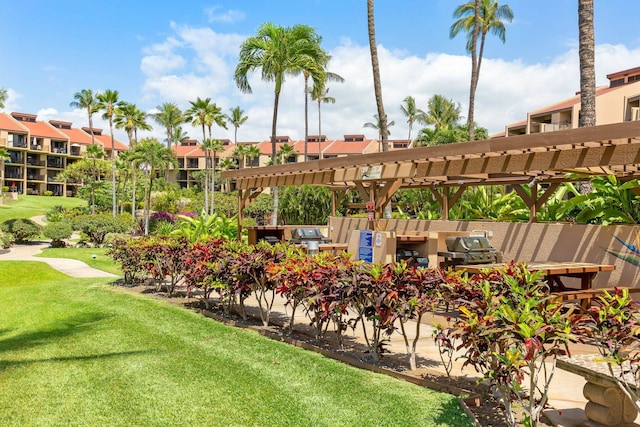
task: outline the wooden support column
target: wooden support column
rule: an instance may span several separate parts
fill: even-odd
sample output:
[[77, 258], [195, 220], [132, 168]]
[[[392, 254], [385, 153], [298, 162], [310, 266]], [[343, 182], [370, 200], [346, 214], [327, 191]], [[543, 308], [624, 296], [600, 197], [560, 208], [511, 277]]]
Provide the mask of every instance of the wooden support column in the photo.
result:
[[340, 203], [344, 198], [346, 195], [346, 190], [332, 190], [331, 194], [332, 194], [331, 216], [335, 217], [337, 212], [337, 209]]
[[258, 195], [262, 193], [263, 188], [252, 189], [238, 190], [238, 213], [237, 217], [238, 231], [238, 240], [241, 241], [242, 239], [242, 225], [243, 211]]
[[531, 195], [527, 194], [522, 185], [514, 185], [513, 187], [515, 191], [520, 197], [529, 209], [530, 213], [529, 223], [533, 223], [537, 222], [536, 216], [537, 212], [537, 205], [536, 203], [537, 199], [537, 195], [538, 185], [535, 181], [528, 185], [531, 187]]
[[403, 183], [403, 179], [397, 179], [393, 181], [387, 181], [384, 187], [381, 187], [377, 195], [375, 200], [376, 206], [380, 206], [382, 210], [390, 201], [395, 192], [401, 187]]

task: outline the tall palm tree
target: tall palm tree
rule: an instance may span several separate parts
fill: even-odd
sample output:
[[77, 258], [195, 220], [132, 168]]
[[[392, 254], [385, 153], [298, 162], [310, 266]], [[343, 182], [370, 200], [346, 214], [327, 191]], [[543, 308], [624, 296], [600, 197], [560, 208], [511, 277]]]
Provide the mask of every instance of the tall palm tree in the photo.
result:
[[[474, 115], [475, 93], [477, 88], [487, 33], [491, 33], [499, 37], [502, 42], [506, 43], [506, 33], [505, 22], [512, 22], [514, 14], [508, 5], [499, 5], [497, 0], [476, 0], [460, 5], [454, 10], [454, 18], [458, 18], [450, 27], [450, 38], [454, 38], [462, 31], [467, 33], [467, 41], [466, 48], [472, 57], [472, 74], [470, 87], [469, 110], [467, 121], [469, 128], [469, 141], [474, 140]], [[480, 37], [480, 46], [478, 51], [476, 42]]]
[[116, 109], [114, 121], [117, 129], [124, 129], [127, 133], [129, 140], [129, 144], [132, 148], [137, 142], [137, 130], [152, 130], [151, 126], [147, 122], [147, 117], [146, 113], [138, 108], [135, 104], [124, 102]]
[[[248, 74], [260, 69], [263, 81], [274, 82], [274, 103], [271, 138], [272, 148], [272, 160], [276, 159], [276, 136], [279, 98], [286, 75], [296, 75], [305, 70], [310, 72], [311, 76], [322, 76], [322, 66], [317, 62], [318, 44], [318, 38], [314, 29], [306, 25], [297, 25], [285, 28], [268, 22], [261, 25], [255, 36], [250, 37], [241, 44], [238, 64], [235, 70], [234, 77], [236, 84], [242, 92], [251, 93], [251, 89], [248, 79]], [[274, 207], [273, 224], [277, 224], [278, 190], [276, 186], [273, 190]]]
[[407, 96], [404, 100], [400, 107], [402, 114], [407, 118], [407, 122], [409, 126], [408, 139], [410, 145], [411, 143], [411, 139], [412, 127], [414, 122], [426, 124], [426, 113], [422, 110], [416, 107], [415, 99], [411, 96]]
[[96, 107], [98, 111], [104, 111], [102, 118], [109, 121], [111, 141], [111, 156], [112, 178], [112, 213], [115, 218], [117, 212], [116, 201], [116, 181], [115, 158], [115, 146], [113, 128], [113, 122], [116, 109], [122, 105], [122, 101], [119, 100], [119, 94], [117, 90], [108, 90], [110, 89], [96, 95], [98, 103]]
[[213, 213], [214, 209], [215, 181], [216, 159], [216, 153], [224, 151], [224, 147], [222, 142], [220, 140], [208, 138], [203, 141], [202, 147], [205, 152], [205, 155], [210, 154], [212, 160], [209, 162], [209, 158], [206, 159], [205, 180], [209, 179], [208, 178], [208, 166], [210, 162], [211, 165], [211, 199], [211, 205], [206, 207], [208, 213]]
[[374, 84], [374, 89], [379, 120], [379, 133], [383, 151], [389, 151], [388, 137], [389, 133], [388, 131], [387, 116], [384, 109], [382, 91], [375, 33], [374, 6], [374, 0], [367, 0], [368, 33]]
[[[218, 165], [221, 171], [224, 171], [237, 168], [237, 164], [233, 159], [229, 158], [225, 158], [220, 161]], [[221, 188], [223, 192], [227, 192], [231, 191], [229, 187], [229, 181], [228, 179], [221, 183]]]
[[89, 126], [91, 130], [91, 137], [92, 145], [95, 145], [95, 139], [93, 129], [93, 119], [92, 121], [93, 114], [99, 111], [98, 106], [98, 101], [96, 97], [91, 89], [82, 89], [81, 91], [74, 94], [74, 100], [70, 104], [71, 107], [85, 109], [87, 113]]
[[234, 144], [238, 145], [237, 144], [237, 136], [238, 128], [248, 120], [248, 116], [244, 116], [244, 110], [239, 106], [237, 106], [229, 109], [231, 114], [225, 116], [227, 121], [234, 126]]
[[174, 139], [174, 129], [186, 120], [185, 119], [181, 111], [175, 103], [167, 102], [157, 106], [155, 113], [150, 114], [154, 121], [165, 128], [167, 137], [166, 139], [167, 147], [171, 147], [173, 142], [179, 142]]
[[206, 135], [206, 127], [209, 122], [212, 104], [210, 98], [201, 99], [199, 96], [196, 101], [190, 101], [191, 107], [184, 112], [184, 117], [187, 122], [191, 122], [192, 126], [201, 126], [202, 130], [202, 146], [205, 153], [205, 178], [204, 183], [205, 209], [208, 210], [209, 202], [209, 190], [208, 167], [209, 169], [208, 161], [209, 155], [205, 145]]
[[232, 154], [232, 156], [238, 160], [238, 164], [240, 168], [245, 168], [246, 164], [247, 148], [250, 146], [246, 145], [237, 145], [237, 143]]
[[277, 153], [277, 163], [282, 164], [289, 163], [287, 160], [298, 155], [298, 153], [295, 149], [291, 144], [283, 144], [279, 149]]
[[[336, 100], [335, 98], [328, 95], [329, 89], [326, 85], [327, 81], [332, 81], [341, 83], [345, 81], [343, 77], [336, 73], [326, 71], [324, 80], [314, 84], [311, 90], [311, 99], [317, 101], [318, 111], [318, 135], [322, 135], [321, 126], [321, 103], [328, 103], [335, 104]], [[319, 158], [322, 158], [321, 142], [319, 138], [318, 142]]]
[[[363, 127], [376, 129], [378, 132], [379, 144], [383, 144], [382, 142], [383, 138], [382, 133], [382, 127], [383, 125], [377, 114], [374, 114], [373, 116], [375, 120], [374, 122], [368, 122], [363, 125]], [[386, 129], [387, 135], [390, 135], [389, 127], [395, 125], [395, 121], [391, 120], [393, 121], [386, 123]], [[384, 151], [384, 145], [382, 145], [382, 151]]]
[[2, 187], [4, 184], [4, 179], [5, 161], [10, 159], [11, 158], [6, 148], [0, 148], [0, 196], [2, 193]]
[[596, 105], [595, 52], [594, 11], [594, 0], [578, 0], [579, 35], [580, 84], [580, 95], [581, 107], [579, 119], [579, 127], [596, 126]]
[[[92, 144], [87, 147], [85, 154], [85, 159], [91, 160], [93, 167], [92, 173], [94, 182], [100, 182], [100, 169], [98, 166], [98, 161], [104, 161], [106, 154], [102, 146], [97, 144]], [[91, 213], [95, 215], [95, 190], [94, 186], [90, 186], [91, 194], [90, 193], [91, 201]]]
[[245, 155], [247, 160], [249, 161], [250, 167], [253, 167], [253, 164], [255, 159], [260, 157], [261, 153], [260, 149], [255, 145], [248, 145], [246, 148], [246, 153]]
[[177, 146], [180, 143], [184, 142], [185, 140], [189, 139], [189, 136], [187, 132], [183, 130], [182, 126], [177, 126], [173, 129], [171, 138], [167, 138], [167, 144], [169, 148], [172, 140]]
[[426, 124], [433, 125], [436, 130], [445, 129], [451, 129], [460, 119], [460, 105], [455, 103], [452, 99], [448, 99], [442, 95], [436, 94], [429, 99], [427, 111], [424, 118]]
[[4, 109], [5, 107], [5, 101], [7, 100], [8, 96], [8, 94], [7, 89], [3, 88], [0, 88], [0, 109]]
[[148, 177], [148, 184], [145, 190], [145, 210], [144, 217], [145, 221], [144, 230], [145, 235], [148, 235], [149, 229], [149, 219], [151, 196], [151, 191], [153, 186], [153, 182], [157, 172], [162, 171], [172, 166], [177, 167], [178, 163], [175, 155], [170, 148], [166, 147], [154, 138], [146, 138], [142, 140], [133, 148], [131, 158], [144, 167]]

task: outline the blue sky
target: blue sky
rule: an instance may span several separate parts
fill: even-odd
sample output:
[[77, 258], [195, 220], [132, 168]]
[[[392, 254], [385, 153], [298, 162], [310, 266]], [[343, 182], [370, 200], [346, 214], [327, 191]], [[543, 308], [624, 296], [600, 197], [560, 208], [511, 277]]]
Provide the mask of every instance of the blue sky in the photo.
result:
[[[195, 0], [142, 2], [138, 0], [84, 1], [1, 0], [0, 7], [3, 24], [0, 28], [0, 86], [9, 90], [5, 111], [17, 111], [38, 114], [39, 119], [71, 120], [77, 128], [88, 124], [85, 113], [68, 107], [75, 93], [85, 88], [118, 90], [121, 98], [151, 113], [156, 105], [170, 100], [185, 110], [196, 97], [209, 97], [225, 110], [240, 105], [250, 119], [239, 129], [239, 141], [255, 141], [269, 138], [274, 88], [252, 76], [253, 95], [239, 93], [232, 79], [240, 43], [266, 21], [286, 26], [301, 23], [313, 26], [323, 38], [323, 45], [333, 57], [329, 68], [347, 79], [343, 84], [330, 84], [330, 94], [336, 98], [336, 104], [322, 106], [322, 132], [332, 139], [359, 132], [373, 138], [375, 130], [363, 128], [376, 111], [369, 59], [365, 0], [281, 0], [213, 1]], [[507, 44], [489, 36], [476, 99], [476, 120], [492, 133], [502, 131], [505, 124], [526, 118], [526, 112], [573, 95], [579, 89], [577, 43], [577, 0], [507, 0], [516, 18], [507, 27]], [[466, 115], [471, 61], [464, 51], [464, 37], [448, 39], [453, 11], [463, 0], [376, 0], [376, 22], [385, 106], [388, 116], [397, 123], [391, 129], [391, 138], [407, 138], [408, 128], [398, 106], [407, 95], [415, 96], [418, 106], [424, 108], [431, 95], [442, 94], [460, 103]], [[640, 65], [640, 33], [636, 32], [640, 1], [596, 0], [596, 67], [598, 84], [606, 84], [606, 74]], [[281, 100], [278, 133], [296, 138], [304, 137], [303, 81], [298, 77], [286, 81]], [[310, 108], [310, 133], [317, 133], [317, 107]], [[216, 129], [213, 136], [233, 138], [233, 130]], [[164, 138], [161, 128], [140, 135]], [[200, 138], [199, 130], [186, 125], [185, 129], [193, 138]], [[116, 135], [126, 142], [123, 132]]]

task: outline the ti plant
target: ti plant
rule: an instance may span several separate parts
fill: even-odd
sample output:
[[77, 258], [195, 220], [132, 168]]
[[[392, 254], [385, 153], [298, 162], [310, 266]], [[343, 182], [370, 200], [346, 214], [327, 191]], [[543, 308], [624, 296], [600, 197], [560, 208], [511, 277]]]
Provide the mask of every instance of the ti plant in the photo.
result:
[[624, 289], [615, 289], [612, 293], [604, 289], [596, 301], [575, 324], [576, 333], [588, 337], [594, 342], [601, 355], [600, 361], [606, 363], [610, 374], [615, 380], [620, 388], [640, 412], [640, 317], [639, 304], [630, 298], [628, 290]]
[[503, 270], [488, 270], [483, 274], [476, 275], [466, 283], [471, 289], [465, 294], [473, 298], [458, 300], [460, 316], [449, 331], [452, 338], [446, 345], [457, 345], [456, 350], [463, 350], [461, 357], [465, 364], [474, 367], [496, 390], [504, 403], [509, 425], [516, 426], [513, 408], [513, 402], [519, 402], [526, 415], [523, 423], [528, 426], [537, 426], [541, 412], [547, 402], [549, 385], [554, 374], [556, 357], [568, 352], [567, 344], [575, 340], [571, 332], [571, 318], [573, 308], [564, 308], [559, 300], [549, 293], [546, 283], [539, 281], [539, 275], [528, 271], [525, 265], [511, 264]]

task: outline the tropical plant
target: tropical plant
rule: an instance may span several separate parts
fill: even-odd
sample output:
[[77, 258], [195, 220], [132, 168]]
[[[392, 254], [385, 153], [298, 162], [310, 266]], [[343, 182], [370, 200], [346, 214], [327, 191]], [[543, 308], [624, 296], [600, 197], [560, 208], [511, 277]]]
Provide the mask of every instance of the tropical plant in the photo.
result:
[[183, 215], [178, 215], [179, 222], [178, 224], [179, 228], [173, 234], [183, 236], [192, 243], [200, 242], [204, 239], [235, 239], [238, 235], [238, 226], [237, 217], [227, 217], [221, 214], [215, 213], [208, 215], [204, 213], [195, 217], [191, 217]]
[[138, 108], [135, 104], [125, 102], [121, 102], [115, 113], [114, 123], [118, 129], [124, 129], [127, 133], [129, 139], [129, 143], [131, 147], [135, 146], [137, 143], [137, 134], [138, 130], [151, 130], [152, 128], [147, 122], [147, 117], [146, 113]]
[[166, 102], [156, 107], [156, 112], [151, 114], [151, 116], [155, 122], [161, 125], [166, 129], [166, 139], [167, 147], [171, 147], [173, 142], [179, 142], [179, 140], [175, 138], [175, 131], [185, 119], [180, 109], [175, 103]]
[[298, 224], [302, 225], [307, 224], [327, 224], [328, 216], [331, 211], [331, 193], [329, 189], [324, 187], [305, 185], [299, 186], [282, 187], [282, 195], [279, 215], [285, 224]]
[[290, 159], [294, 159], [298, 154], [293, 145], [285, 143], [279, 148], [276, 155], [277, 163], [280, 164], [289, 163]]
[[417, 108], [415, 103], [415, 99], [411, 96], [407, 96], [403, 101], [403, 103], [400, 107], [402, 113], [407, 119], [408, 127], [409, 127], [407, 140], [411, 143], [411, 134], [414, 121], [418, 123], [426, 124], [426, 113], [422, 110]]
[[[223, 143], [219, 140], [214, 140], [209, 138], [204, 140], [201, 146], [207, 158], [205, 162], [207, 165], [211, 164], [210, 179], [210, 185], [204, 188], [210, 187], [210, 206], [206, 206], [207, 213], [212, 213], [214, 208], [215, 184], [215, 171], [217, 162], [216, 159], [216, 153], [224, 151]], [[209, 171], [209, 167], [205, 167], [205, 180], [209, 181], [208, 175]], [[208, 199], [205, 194], [205, 204]]]
[[445, 129], [452, 129], [457, 124], [461, 117], [460, 114], [460, 103], [456, 104], [453, 99], [449, 99], [439, 94], [435, 94], [429, 99], [426, 114], [424, 118], [425, 123], [433, 126], [436, 130]]
[[579, 127], [596, 126], [596, 88], [595, 65], [595, 43], [594, 20], [594, 0], [578, 0], [579, 49], [580, 75], [580, 104]]
[[75, 217], [72, 221], [72, 228], [80, 232], [95, 246], [103, 244], [106, 235], [110, 233], [126, 233], [130, 231], [133, 224], [132, 218], [128, 215], [119, 215], [115, 217], [105, 214], [97, 214], [93, 215], [82, 215]]
[[[274, 82], [274, 104], [271, 135], [272, 151], [272, 161], [276, 159], [276, 139], [279, 98], [286, 75], [297, 75], [304, 71], [308, 72], [314, 77], [322, 77], [322, 65], [317, 61], [319, 49], [319, 43], [318, 36], [313, 28], [306, 25], [297, 25], [285, 28], [268, 22], [261, 25], [255, 36], [250, 37], [241, 44], [238, 63], [234, 75], [236, 84], [242, 92], [251, 93], [251, 87], [248, 80], [248, 74], [260, 69], [263, 81]], [[275, 209], [272, 219], [273, 225], [277, 224], [278, 188], [274, 187], [272, 192], [274, 199]]]
[[247, 145], [246, 148], [245, 157], [248, 161], [250, 167], [254, 167], [253, 166], [255, 162], [255, 159], [258, 159], [262, 153], [261, 152], [258, 146], [254, 145]]
[[93, 114], [99, 111], [98, 104], [98, 100], [95, 95], [91, 89], [82, 89], [81, 91], [74, 94], [74, 100], [70, 104], [71, 107], [85, 109], [87, 113], [92, 145], [95, 145], [95, 138], [93, 130]]
[[87, 149], [84, 159], [79, 160], [67, 165], [66, 169], [58, 174], [59, 179], [80, 183], [84, 186], [82, 187], [89, 190], [89, 206], [92, 214], [94, 214], [96, 206], [96, 191], [102, 184], [103, 179], [107, 177], [110, 171], [108, 162], [103, 159], [104, 153], [101, 146], [97, 145], [90, 145]]
[[[333, 72], [326, 71], [325, 80], [322, 82], [315, 83], [311, 89], [311, 99], [317, 101], [318, 111], [318, 135], [322, 135], [322, 124], [321, 105], [322, 103], [329, 104], [335, 104], [336, 100], [335, 98], [329, 95], [329, 88], [325, 86], [327, 82], [332, 81], [341, 83], [345, 81], [343, 77]], [[322, 156], [322, 154], [319, 145], [319, 155]]]
[[8, 96], [7, 90], [4, 88], [0, 88], [0, 109], [4, 109], [5, 107], [5, 103]]
[[[368, 122], [363, 125], [363, 127], [376, 129], [378, 132], [378, 139], [380, 144], [382, 144], [383, 138], [382, 131], [383, 133], [383, 126], [382, 122], [377, 114], [374, 114], [373, 116], [375, 120], [374, 122]], [[395, 121], [392, 121], [385, 123], [386, 131], [387, 136], [390, 135], [389, 127], [395, 125]], [[384, 145], [382, 145], [382, 151], [389, 151], [384, 149]]]
[[233, 151], [232, 155], [236, 160], [237, 158], [238, 162], [239, 168], [244, 168], [246, 165], [246, 156], [248, 145], [240, 144], [241, 145], [236, 144], [236, 146]]
[[151, 191], [153, 187], [154, 180], [158, 171], [163, 171], [172, 166], [177, 167], [178, 163], [172, 150], [164, 146], [154, 138], [145, 138], [138, 143], [132, 150], [132, 160], [144, 167], [148, 182], [146, 189], [145, 200], [146, 200], [144, 218], [145, 222], [144, 229], [144, 234], [148, 236], [149, 230], [149, 222], [151, 199]]
[[171, 139], [166, 139], [168, 146], [170, 145], [170, 141], [173, 141], [177, 145], [183, 142], [188, 139], [189, 139], [189, 136], [187, 132], [183, 130], [182, 126], [177, 126], [173, 129], [173, 133]]
[[566, 353], [568, 343], [577, 341], [571, 330], [574, 306], [566, 307], [550, 292], [547, 284], [539, 280], [541, 273], [528, 271], [525, 265], [516, 265], [512, 263], [503, 269], [485, 271], [470, 278], [458, 277], [448, 277], [446, 286], [451, 288], [450, 294], [456, 296], [459, 307], [460, 316], [447, 331], [444, 345], [460, 351], [464, 364], [474, 367], [492, 386], [499, 395], [506, 410], [508, 425], [517, 426], [511, 401], [516, 400], [525, 411], [524, 425], [537, 426], [541, 412], [547, 402], [549, 386], [555, 370], [555, 358]]
[[116, 180], [115, 157], [115, 143], [113, 129], [114, 116], [117, 108], [118, 108], [122, 105], [122, 101], [119, 100], [119, 94], [117, 90], [109, 90], [109, 89], [96, 95], [98, 103], [96, 107], [98, 111], [104, 111], [102, 118], [109, 121], [111, 144], [111, 155], [112, 181], [112, 214], [115, 218], [117, 212], [116, 199]]
[[374, 89], [377, 108], [377, 114], [379, 125], [379, 131], [382, 150], [385, 152], [389, 150], [388, 137], [388, 119], [384, 109], [379, 64], [376, 41], [375, 30], [374, 5], [374, 0], [367, 0], [367, 10], [368, 36], [374, 85]]
[[42, 230], [42, 227], [30, 219], [22, 218], [15, 218], [7, 220], [0, 224], [0, 231], [11, 234], [16, 243], [21, 244], [39, 236]]
[[237, 136], [238, 128], [248, 120], [248, 116], [244, 116], [244, 111], [241, 107], [237, 106], [229, 109], [231, 114], [225, 116], [226, 120], [232, 125], [234, 126], [234, 144], [238, 145], [237, 144]]
[[[462, 31], [467, 33], [467, 41], [466, 48], [472, 58], [472, 74], [470, 87], [469, 108], [467, 119], [467, 124], [469, 128], [469, 141], [474, 140], [474, 120], [475, 94], [478, 83], [486, 39], [486, 35], [490, 32], [499, 37], [502, 42], [506, 42], [506, 33], [505, 22], [513, 21], [513, 13], [508, 5], [499, 5], [497, 0], [475, 0], [457, 7], [454, 12], [454, 18], [458, 18], [450, 27], [450, 38], [454, 38]], [[480, 37], [480, 46], [478, 51], [477, 45], [478, 37]]]

